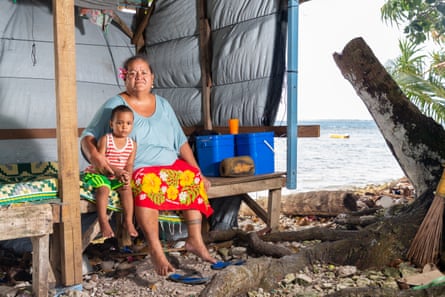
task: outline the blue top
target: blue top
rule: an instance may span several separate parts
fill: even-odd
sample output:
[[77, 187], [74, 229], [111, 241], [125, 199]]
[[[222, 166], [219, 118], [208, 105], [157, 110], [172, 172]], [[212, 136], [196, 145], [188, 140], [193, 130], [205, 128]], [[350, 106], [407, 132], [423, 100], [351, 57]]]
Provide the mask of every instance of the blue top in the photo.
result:
[[[134, 169], [142, 167], [150, 166], [171, 165], [177, 160], [180, 148], [188, 139], [185, 135], [173, 109], [166, 99], [155, 94], [156, 102], [155, 112], [150, 117], [144, 117], [140, 115], [133, 110], [134, 116], [134, 125], [130, 137], [137, 142], [137, 150], [134, 165]], [[111, 112], [113, 108], [119, 105], [126, 105], [130, 107], [124, 99], [119, 94], [107, 100], [101, 107], [100, 107], [87, 127], [82, 133], [81, 138], [87, 135], [94, 136], [97, 140], [106, 133], [111, 132], [110, 125]]]

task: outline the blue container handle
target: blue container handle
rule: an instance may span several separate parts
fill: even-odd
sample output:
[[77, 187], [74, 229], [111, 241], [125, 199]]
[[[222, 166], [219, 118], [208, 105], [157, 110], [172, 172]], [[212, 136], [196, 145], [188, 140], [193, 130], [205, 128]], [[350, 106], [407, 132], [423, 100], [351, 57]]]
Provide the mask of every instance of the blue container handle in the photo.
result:
[[267, 140], [263, 140], [264, 144], [274, 153], [275, 153], [275, 151], [273, 147]]

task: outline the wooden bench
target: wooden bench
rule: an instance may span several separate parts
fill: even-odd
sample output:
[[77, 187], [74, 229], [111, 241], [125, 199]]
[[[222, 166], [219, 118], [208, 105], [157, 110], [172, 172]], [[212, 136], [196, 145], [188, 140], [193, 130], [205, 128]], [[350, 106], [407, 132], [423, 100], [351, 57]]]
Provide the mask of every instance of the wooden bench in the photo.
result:
[[0, 240], [6, 240], [20, 238], [31, 238], [32, 246], [32, 288], [34, 296], [39, 297], [47, 297], [49, 289], [48, 279], [51, 268], [49, 258], [49, 238], [53, 231], [53, 207], [49, 204], [21, 204], [16, 206], [6, 207], [0, 207], [0, 234]]
[[[208, 177], [212, 184], [207, 194], [208, 194], [209, 199], [213, 199], [235, 195], [243, 195], [243, 201], [270, 227], [272, 232], [277, 231], [279, 226], [279, 219], [281, 203], [281, 191], [286, 182], [286, 175], [281, 172], [268, 174], [239, 177]], [[249, 192], [268, 191], [268, 203], [267, 212], [253, 199], [248, 194]]]
[[[207, 194], [210, 199], [214, 199], [237, 195], [242, 195], [245, 203], [271, 228], [271, 232], [277, 231], [279, 226], [279, 221], [281, 202], [281, 190], [285, 185], [286, 177], [283, 172], [276, 173], [239, 177], [208, 177], [212, 184]], [[83, 235], [83, 251], [100, 231], [97, 219]], [[248, 194], [249, 192], [268, 191], [268, 207], [267, 212], [253, 199]], [[119, 246], [131, 246], [131, 239], [127, 232], [123, 229], [121, 224], [116, 224], [118, 229], [116, 234]], [[96, 212], [95, 204], [85, 200], [81, 200], [81, 213]], [[122, 214], [119, 212], [114, 213], [116, 221], [122, 221]]]

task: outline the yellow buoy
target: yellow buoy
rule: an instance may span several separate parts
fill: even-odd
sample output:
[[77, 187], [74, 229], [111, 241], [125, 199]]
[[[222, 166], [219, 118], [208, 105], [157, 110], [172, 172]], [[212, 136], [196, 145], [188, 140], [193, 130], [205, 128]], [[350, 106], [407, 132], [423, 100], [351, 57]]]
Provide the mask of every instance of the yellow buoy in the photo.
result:
[[332, 138], [348, 138], [351, 136], [348, 134], [330, 134], [329, 137]]

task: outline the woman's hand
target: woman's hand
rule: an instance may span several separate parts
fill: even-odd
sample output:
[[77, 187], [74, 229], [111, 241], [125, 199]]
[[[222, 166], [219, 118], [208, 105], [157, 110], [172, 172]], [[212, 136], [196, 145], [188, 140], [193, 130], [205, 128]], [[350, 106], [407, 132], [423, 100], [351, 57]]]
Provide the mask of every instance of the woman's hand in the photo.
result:
[[115, 175], [114, 171], [109, 164], [105, 156], [98, 152], [96, 153], [91, 153], [90, 158], [90, 162], [95, 168], [99, 173], [106, 176]]
[[114, 171], [109, 164], [104, 154], [101, 154], [98, 149], [96, 140], [93, 136], [89, 135], [84, 137], [81, 141], [81, 147], [84, 154], [86, 158], [95, 169], [101, 174], [107, 176], [114, 175]]
[[201, 175], [201, 178], [204, 184], [204, 187], [206, 191], [207, 192], [211, 186], [211, 183], [205, 176]]
[[205, 190], [208, 191], [208, 190], [211, 186], [211, 182], [203, 175], [199, 168], [199, 166], [195, 158], [188, 142], [186, 142], [181, 146], [180, 151], [180, 157], [192, 166], [196, 167], [199, 171], [201, 176], [202, 182], [203, 180]]

